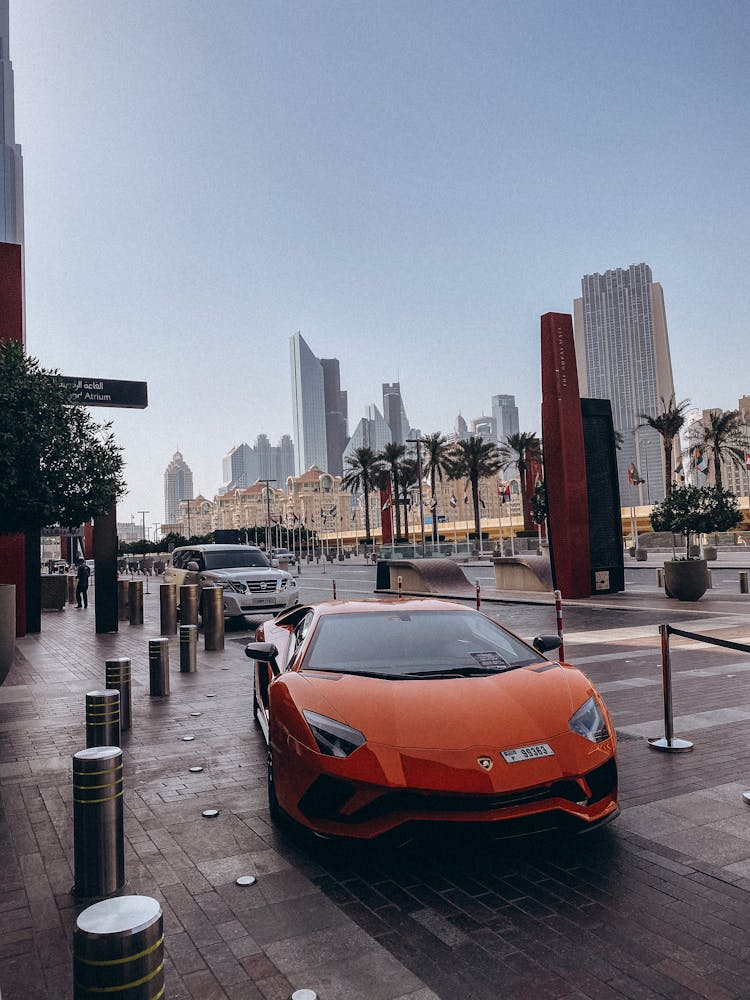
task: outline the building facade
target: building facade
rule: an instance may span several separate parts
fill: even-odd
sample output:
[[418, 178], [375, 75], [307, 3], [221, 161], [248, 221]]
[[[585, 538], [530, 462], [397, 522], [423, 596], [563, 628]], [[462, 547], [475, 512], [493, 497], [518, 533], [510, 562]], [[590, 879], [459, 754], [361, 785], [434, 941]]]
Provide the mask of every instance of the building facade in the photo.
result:
[[[663, 448], [660, 434], [644, 425], [643, 415], [656, 416], [675, 395], [662, 286], [653, 281], [650, 266], [641, 264], [583, 276], [582, 296], [574, 302], [574, 334], [577, 365], [581, 397], [610, 399], [615, 431], [621, 435], [622, 443], [617, 455], [619, 485], [622, 504], [655, 503], [664, 498]], [[641, 486], [632, 486], [627, 471], [632, 465], [640, 472]]]
[[299, 332], [290, 338], [291, 371], [292, 375], [292, 410], [296, 473], [300, 473], [314, 465], [325, 469], [328, 461], [325, 408], [325, 388], [323, 367]]
[[165, 523], [171, 524], [176, 522], [178, 518], [180, 501], [194, 498], [193, 476], [191, 470], [185, 462], [181, 453], [176, 451], [164, 474]]
[[347, 391], [341, 391], [339, 359], [320, 359], [323, 372], [327, 459], [326, 471], [335, 476], [341, 476], [343, 467], [343, 455], [348, 439], [348, 400]]
[[500, 394], [492, 396], [492, 414], [495, 420], [496, 428], [496, 443], [504, 444], [510, 434], [519, 434], [519, 420], [518, 409], [513, 395]]

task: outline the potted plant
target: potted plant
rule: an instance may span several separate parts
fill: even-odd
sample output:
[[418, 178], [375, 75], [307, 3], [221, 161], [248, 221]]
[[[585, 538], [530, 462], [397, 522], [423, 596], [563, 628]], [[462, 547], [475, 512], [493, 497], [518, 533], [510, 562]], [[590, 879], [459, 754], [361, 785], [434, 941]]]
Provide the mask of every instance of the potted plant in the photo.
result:
[[690, 485], [672, 488], [668, 496], [653, 508], [651, 523], [654, 530], [681, 534], [685, 540], [684, 556], [664, 562], [665, 592], [681, 601], [694, 601], [700, 599], [708, 587], [707, 564], [705, 558], [691, 556], [691, 536], [716, 531], [730, 530], [741, 523], [742, 517], [738, 509], [736, 496], [719, 486], [698, 488]]

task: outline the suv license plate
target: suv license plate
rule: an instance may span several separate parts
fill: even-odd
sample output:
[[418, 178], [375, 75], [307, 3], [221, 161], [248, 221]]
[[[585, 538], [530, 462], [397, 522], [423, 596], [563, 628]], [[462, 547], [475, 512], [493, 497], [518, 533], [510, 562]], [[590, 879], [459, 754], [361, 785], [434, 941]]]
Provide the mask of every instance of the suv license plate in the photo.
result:
[[554, 756], [554, 751], [548, 744], [545, 743], [507, 750], [501, 752], [504, 759], [507, 763], [514, 763], [533, 759], [541, 757]]
[[259, 605], [264, 605], [273, 604], [277, 602], [275, 596], [264, 596], [262, 597], [254, 597], [252, 601], [252, 606]]

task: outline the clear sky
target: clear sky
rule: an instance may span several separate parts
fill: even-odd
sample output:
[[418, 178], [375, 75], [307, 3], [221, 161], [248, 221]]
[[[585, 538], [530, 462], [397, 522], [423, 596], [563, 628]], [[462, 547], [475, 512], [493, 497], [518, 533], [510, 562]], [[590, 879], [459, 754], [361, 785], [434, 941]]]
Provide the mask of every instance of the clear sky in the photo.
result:
[[221, 457], [232, 447], [266, 432], [273, 443], [292, 429], [288, 338], [299, 329], [317, 356], [339, 358], [352, 431], [368, 402], [382, 405], [380, 383], [399, 379], [409, 420], [425, 433], [450, 430], [459, 410], [468, 419], [489, 411], [493, 393], [515, 394], [523, 430], [540, 430], [539, 316], [549, 310], [570, 312], [583, 274], [646, 261], [664, 289], [677, 396], [701, 407], [733, 408], [750, 387], [748, 344], [750, 5], [746, 0], [603, 1], [283, 0], [11, 0], [10, 50], [15, 76], [16, 136], [24, 155], [28, 350], [45, 365], [69, 374], [148, 381], [150, 404], [146, 411], [94, 410], [96, 418], [111, 417], [125, 452], [130, 492], [118, 508], [120, 519], [163, 520], [163, 472], [178, 445], [194, 474], [196, 489], [211, 497], [221, 483]]

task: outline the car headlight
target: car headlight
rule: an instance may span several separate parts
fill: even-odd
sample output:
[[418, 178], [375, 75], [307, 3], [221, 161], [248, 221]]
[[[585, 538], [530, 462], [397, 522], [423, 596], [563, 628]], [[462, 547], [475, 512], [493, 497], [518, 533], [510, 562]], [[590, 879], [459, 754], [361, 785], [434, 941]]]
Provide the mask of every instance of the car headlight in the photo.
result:
[[342, 758], [348, 757], [352, 752], [365, 743], [365, 736], [357, 730], [335, 720], [310, 711], [303, 711], [304, 716], [310, 728], [321, 754]]
[[289, 576], [283, 583], [284, 589], [295, 589], [297, 585], [295, 578]]
[[572, 731], [595, 743], [600, 743], [610, 736], [605, 719], [597, 700], [592, 696], [576, 711], [569, 721], [569, 726]]

